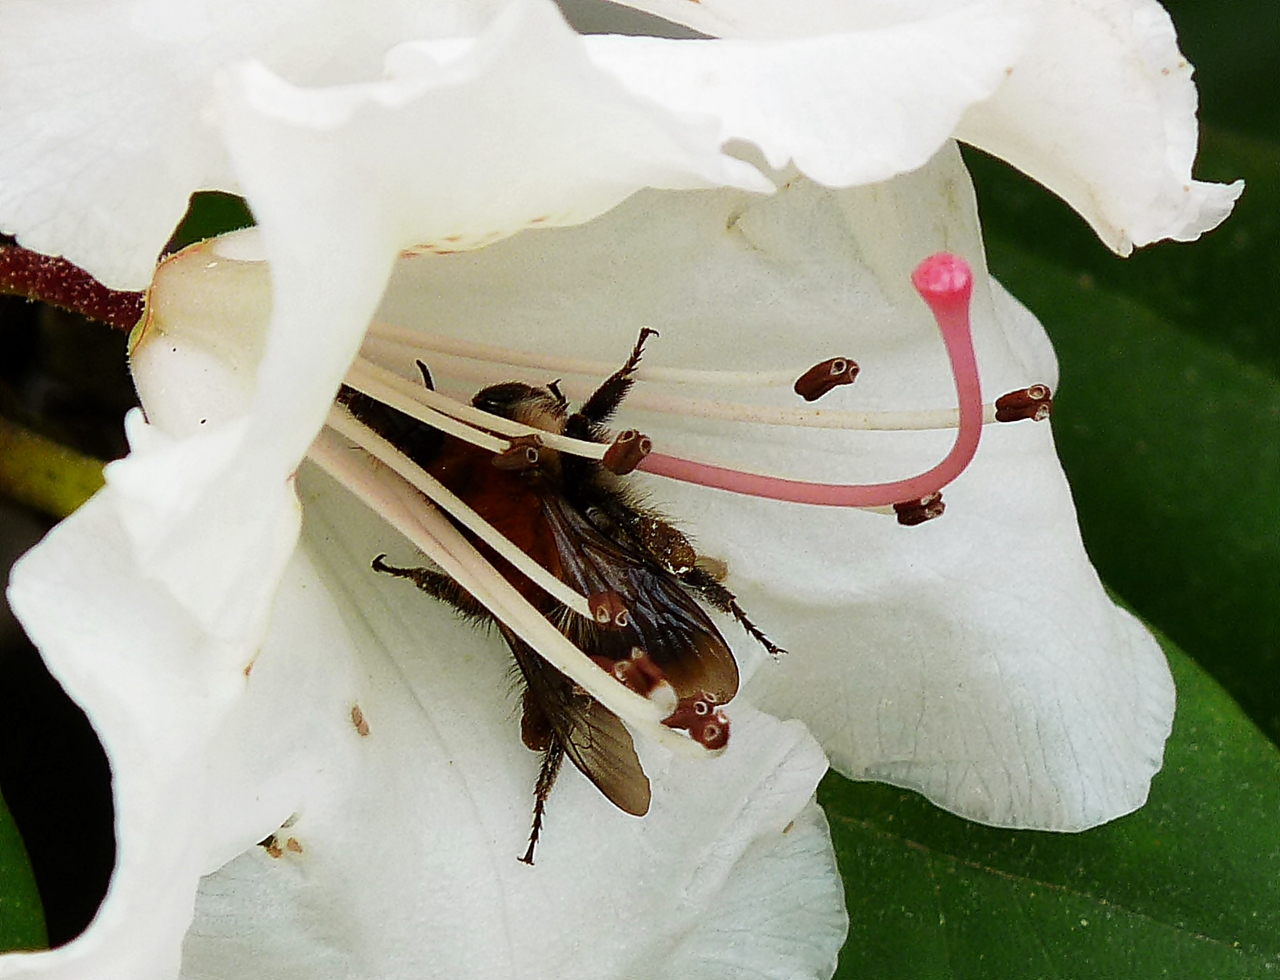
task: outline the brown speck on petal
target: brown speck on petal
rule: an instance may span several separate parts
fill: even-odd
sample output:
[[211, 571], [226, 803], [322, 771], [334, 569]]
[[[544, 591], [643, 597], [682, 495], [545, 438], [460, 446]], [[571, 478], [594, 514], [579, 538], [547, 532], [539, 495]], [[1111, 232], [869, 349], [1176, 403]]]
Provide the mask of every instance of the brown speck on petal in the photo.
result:
[[291, 852], [299, 854], [303, 853], [303, 847], [295, 837], [289, 837], [286, 842], [285, 847]]
[[368, 737], [370, 733], [370, 729], [361, 709], [358, 705], [353, 705], [351, 711], [351, 720], [358, 734], [362, 737]]

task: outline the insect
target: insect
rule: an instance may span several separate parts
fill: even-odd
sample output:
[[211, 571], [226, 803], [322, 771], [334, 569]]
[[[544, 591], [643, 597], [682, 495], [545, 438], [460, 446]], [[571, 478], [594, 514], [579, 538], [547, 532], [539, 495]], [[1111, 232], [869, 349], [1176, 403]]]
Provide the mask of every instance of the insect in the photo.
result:
[[[650, 697], [664, 683], [675, 707], [664, 723], [686, 731], [710, 750], [728, 742], [729, 722], [720, 708], [738, 689], [738, 669], [729, 647], [695, 596], [730, 614], [773, 653], [781, 652], [746, 616], [733, 595], [700, 560], [686, 537], [659, 515], [641, 505], [623, 480], [599, 461], [557, 452], [533, 437], [519, 437], [500, 455], [447, 434], [345, 386], [337, 398], [354, 416], [409, 456], [559, 580], [597, 601], [590, 620], [568, 610], [466, 530], [462, 529], [490, 563], [541, 613], [598, 664], [631, 689]], [[522, 738], [528, 748], [543, 753], [528, 847], [521, 860], [531, 865], [548, 798], [565, 756], [621, 810], [639, 817], [650, 808], [650, 786], [624, 723], [551, 666], [451, 578], [435, 569], [392, 566], [380, 555], [372, 563], [376, 571], [406, 579], [476, 621], [493, 623], [509, 646], [524, 682]], [[556, 382], [540, 388], [514, 381], [488, 386], [473, 396], [473, 407], [544, 431], [609, 444], [605, 427], [627, 395], [651, 330], [644, 329], [625, 363], [573, 413]], [[638, 433], [627, 432], [614, 445], [642, 440]], [[425, 385], [433, 387], [429, 370], [419, 362]]]

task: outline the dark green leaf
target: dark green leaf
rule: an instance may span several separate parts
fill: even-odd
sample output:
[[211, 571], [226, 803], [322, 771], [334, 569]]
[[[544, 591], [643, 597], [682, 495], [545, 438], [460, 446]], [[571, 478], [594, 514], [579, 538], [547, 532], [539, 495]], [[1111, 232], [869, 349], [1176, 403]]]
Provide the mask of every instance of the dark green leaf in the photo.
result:
[[1108, 978], [1247, 978], [1275, 976], [1280, 969], [1280, 753], [1243, 715], [1229, 697], [1184, 654], [1167, 644], [1179, 691], [1179, 708], [1163, 771], [1154, 782], [1149, 803], [1140, 811], [1096, 830], [1073, 835], [1007, 831], [978, 826], [938, 810], [914, 794], [875, 784], [857, 784], [829, 775], [819, 794], [830, 820], [846, 889], [852, 929], [836, 976], [842, 978]]
[[42, 908], [23, 842], [2, 798], [0, 798], [0, 952], [21, 949], [39, 949], [47, 945]]
[[1280, 378], [1280, 203], [1280, 144], [1235, 135], [1206, 127], [1196, 174], [1202, 179], [1228, 182], [1244, 178], [1247, 188], [1227, 222], [1194, 244], [1164, 243], [1122, 259], [1106, 250], [1082, 219], [1038, 185], [999, 162], [970, 150], [965, 155], [975, 179], [984, 228], [1030, 256], [1037, 256], [1072, 274], [1088, 274], [1097, 284], [1142, 302], [1156, 313], [1213, 345]]
[[166, 248], [166, 252], [173, 252], [197, 242], [222, 234], [252, 226], [255, 222], [244, 198], [222, 192], [198, 192], [192, 195], [188, 210]]

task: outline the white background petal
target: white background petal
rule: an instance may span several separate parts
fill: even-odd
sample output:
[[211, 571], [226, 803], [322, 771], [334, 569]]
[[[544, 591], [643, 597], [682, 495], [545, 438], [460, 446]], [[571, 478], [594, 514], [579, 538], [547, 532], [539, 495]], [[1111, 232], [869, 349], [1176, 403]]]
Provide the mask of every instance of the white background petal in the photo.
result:
[[330, 84], [377, 77], [386, 48], [406, 38], [473, 34], [497, 3], [391, 2], [354, 6], [341, 0], [273, 0], [269, 3], [204, 0], [69, 0], [52, 5], [36, 0], [14, 0], [0, 7], [0, 84], [5, 112], [0, 113], [0, 230], [18, 234], [26, 247], [67, 257], [116, 289], [140, 289], [148, 284], [158, 255], [186, 208], [190, 192], [204, 188], [238, 189], [210, 114], [214, 75], [221, 67], [253, 56], [297, 84]]
[[1243, 182], [1225, 185], [1192, 181], [1191, 173], [1198, 142], [1192, 68], [1179, 51], [1170, 17], [1155, 0], [1061, 0], [1046, 4], [1033, 41], [1010, 78], [991, 100], [971, 108], [957, 130], [957, 137], [1005, 159], [1056, 192], [1083, 215], [1104, 242], [1120, 254], [1161, 239], [1193, 240], [1225, 219], [1243, 188]]
[[[104, 908], [83, 936], [54, 952], [0, 957], [0, 977], [176, 977], [181, 953], [184, 976], [517, 977], [686, 976], [684, 965], [735, 954], [736, 930], [775, 921], [781, 893], [798, 903], [784, 913], [797, 932], [757, 946], [746, 962], [760, 976], [828, 977], [845, 931], [842, 892], [824, 822], [806, 806], [827, 765], [819, 747], [799, 723], [782, 723], [740, 705], [732, 748], [717, 759], [676, 759], [642, 743], [655, 801], [644, 820], [621, 814], [569, 766], [556, 787], [535, 869], [517, 862], [527, 835], [539, 758], [522, 747], [508, 656], [499, 639], [459, 622], [446, 607], [369, 569], [372, 553], [407, 547], [373, 515], [319, 478], [306, 483], [307, 535], [283, 576], [264, 643], [227, 651], [134, 567], [107, 490], [57, 529], [15, 569], [10, 599], [56, 675], [97, 726], [113, 769], [118, 864]], [[255, 844], [284, 824], [277, 859]], [[82, 598], [73, 617], [65, 614], [67, 588]], [[369, 729], [363, 736], [352, 721], [357, 704]]]
[[[1225, 219], [1244, 186], [1194, 182], [1191, 175], [1198, 139], [1192, 68], [1179, 51], [1170, 17], [1156, 0], [1025, 0], [1013, 10], [962, 2], [864, 2], [845, 0], [790, 5], [758, 0], [702, 0], [694, 5], [680, 0], [644, 0], [626, 4], [715, 37], [747, 39], [810, 38], [846, 30], [894, 29], [928, 12], [918, 24], [943, 31], [938, 44], [954, 39], [944, 32], [956, 21], [974, 23], [983, 16], [1005, 17], [1007, 27], [1032, 25], [1030, 36], [1019, 35], [1020, 54], [1007, 79], [989, 99], [975, 102], [951, 134], [995, 154], [1044, 184], [1082, 214], [1106, 244], [1120, 254], [1161, 239], [1193, 240]], [[911, 97], [923, 98], [948, 61], [934, 58], [930, 68], [899, 80], [898, 103], [914, 107]], [[894, 98], [882, 88], [862, 93], [866, 103]], [[917, 108], [922, 121], [930, 114]], [[816, 169], [810, 175], [828, 180]]]
[[1017, 4], [985, 2], [855, 32], [841, 33], [830, 23], [815, 37], [774, 40], [778, 35], [760, 34], [758, 40], [697, 42], [612, 36], [591, 37], [585, 40], [594, 63], [616, 75], [636, 93], [654, 99], [675, 112], [704, 113], [718, 120], [722, 140], [741, 139], [757, 144], [775, 169], [793, 161], [808, 176], [827, 185], [842, 186], [878, 181], [914, 169], [926, 162], [952, 133], [964, 109], [990, 96], [1018, 60], [1027, 24]]

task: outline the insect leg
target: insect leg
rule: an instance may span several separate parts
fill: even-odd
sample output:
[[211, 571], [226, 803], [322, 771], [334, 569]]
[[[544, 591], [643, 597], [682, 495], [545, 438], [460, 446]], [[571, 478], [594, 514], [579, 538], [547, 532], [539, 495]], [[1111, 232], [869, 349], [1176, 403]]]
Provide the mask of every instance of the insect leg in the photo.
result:
[[773, 643], [764, 632], [755, 625], [737, 602], [735, 594], [720, 583], [705, 569], [696, 566], [678, 576], [682, 582], [698, 592], [714, 607], [733, 616], [748, 633], [772, 655], [777, 656], [785, 655], [787, 651]]
[[617, 409], [633, 384], [631, 376], [635, 371], [643, 354], [644, 345], [649, 336], [658, 334], [653, 328], [643, 327], [631, 354], [623, 366], [599, 386], [576, 413], [566, 421], [565, 434], [575, 438], [587, 438], [595, 434], [594, 430], [608, 421]]
[[381, 573], [410, 580], [423, 591], [449, 604], [467, 618], [491, 620], [493, 614], [449, 576], [431, 569], [419, 567], [403, 568], [390, 565], [385, 562], [385, 555], [379, 555], [372, 561], [372, 569]]
[[535, 788], [535, 804], [531, 831], [526, 852], [519, 860], [531, 866], [535, 863], [533, 857], [536, 844], [539, 838], [545, 813], [547, 799], [558, 775], [565, 753], [563, 745], [558, 738], [553, 737], [545, 752], [541, 769]]

